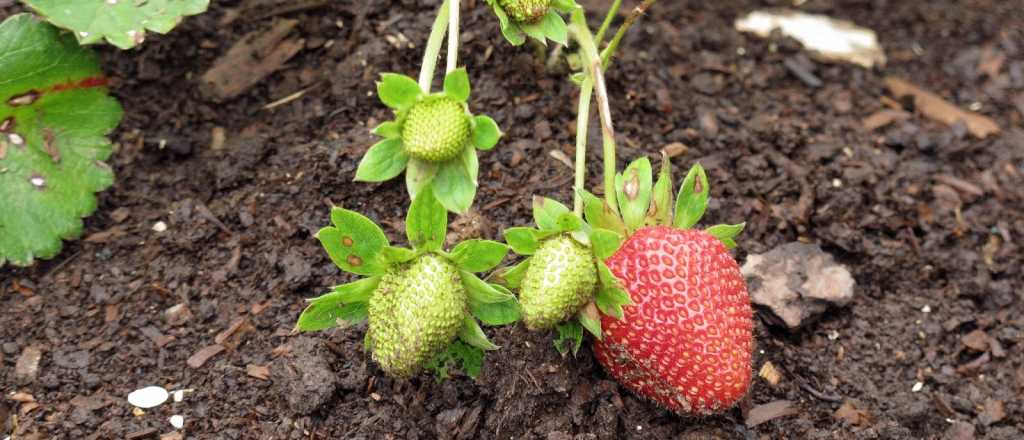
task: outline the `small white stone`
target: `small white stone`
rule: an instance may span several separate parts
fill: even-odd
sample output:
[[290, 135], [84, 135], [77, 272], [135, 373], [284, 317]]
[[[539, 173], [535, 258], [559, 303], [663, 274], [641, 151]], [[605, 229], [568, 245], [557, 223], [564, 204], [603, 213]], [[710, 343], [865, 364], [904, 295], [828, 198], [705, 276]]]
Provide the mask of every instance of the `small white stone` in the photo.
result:
[[174, 415], [169, 418], [170, 425], [171, 424], [175, 429], [179, 429], [183, 428], [184, 424], [184, 417], [181, 415]]
[[837, 340], [840, 336], [839, 332], [836, 330], [830, 330], [827, 334], [827, 338], [832, 341], [833, 341]]
[[640, 425], [636, 425], [638, 426], [636, 428], [638, 432], [641, 431], [642, 431], [642, 426]]
[[916, 382], [913, 386], [911, 390], [912, 392], [916, 393], [922, 390], [925, 383], [921, 382]]
[[31, 184], [36, 187], [41, 188], [46, 185], [45, 184], [45, 179], [42, 177], [38, 176], [34, 176], [29, 179]]
[[178, 403], [183, 401], [185, 391], [183, 390], [177, 390], [172, 393], [174, 403], [175, 402]]
[[832, 181], [832, 185], [834, 188], [838, 188], [842, 187], [843, 184], [841, 180], [837, 178], [834, 178]]
[[14, 133], [10, 133], [8, 136], [10, 142], [16, 145], [22, 145], [24, 142], [24, 138], [19, 135], [20, 134]]
[[152, 230], [159, 233], [164, 232], [168, 229], [168, 227], [166, 223], [162, 221], [158, 221], [153, 225]]
[[167, 390], [158, 386], [150, 386], [134, 391], [128, 395], [128, 402], [137, 408], [148, 409], [156, 407], [166, 402], [169, 398], [169, 394]]
[[921, 312], [926, 314], [931, 312], [931, 310], [930, 305], [925, 305], [921, 308]]
[[80, 30], [79, 35], [81, 38], [85, 38], [89, 36], [89, 33], [85, 31], [81, 31]]

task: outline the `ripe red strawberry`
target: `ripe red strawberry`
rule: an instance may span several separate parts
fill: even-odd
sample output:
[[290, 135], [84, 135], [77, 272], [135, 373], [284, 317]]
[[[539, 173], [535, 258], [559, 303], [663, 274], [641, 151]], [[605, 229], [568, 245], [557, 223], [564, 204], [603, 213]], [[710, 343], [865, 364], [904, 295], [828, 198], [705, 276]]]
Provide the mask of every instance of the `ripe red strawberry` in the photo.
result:
[[635, 392], [679, 413], [704, 414], [719, 412], [732, 406], [746, 393], [751, 381], [752, 313], [748, 292], [737, 263], [720, 240], [704, 231], [657, 226], [640, 228], [605, 262], [631, 296], [634, 306], [624, 308], [625, 317], [621, 321], [609, 316], [602, 316], [603, 339], [594, 342], [594, 350], [600, 363], [617, 379]]

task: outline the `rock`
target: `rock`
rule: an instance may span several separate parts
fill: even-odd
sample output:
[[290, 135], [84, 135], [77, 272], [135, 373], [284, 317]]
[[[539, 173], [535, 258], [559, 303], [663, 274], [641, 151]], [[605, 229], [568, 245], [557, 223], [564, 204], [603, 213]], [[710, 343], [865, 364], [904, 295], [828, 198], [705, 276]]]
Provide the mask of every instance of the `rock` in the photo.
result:
[[191, 320], [192, 314], [186, 303], [180, 303], [166, 309], [163, 314], [166, 324], [173, 326], [179, 326]]
[[89, 352], [84, 350], [79, 351], [69, 352], [59, 351], [54, 353], [53, 360], [54, 364], [60, 367], [70, 369], [79, 369], [89, 367], [91, 357]]
[[973, 440], [975, 437], [975, 426], [972, 424], [960, 421], [955, 421], [950, 426], [945, 433], [943, 437], [944, 440]]
[[978, 414], [977, 421], [986, 427], [1001, 421], [1006, 417], [1006, 413], [1004, 404], [1001, 400], [987, 399], [984, 403], [982, 412]]
[[315, 411], [326, 403], [334, 394], [338, 384], [337, 376], [330, 367], [330, 360], [316, 339], [309, 337], [296, 338], [292, 345], [291, 355], [277, 360], [284, 363], [279, 369], [275, 367], [275, 371], [281, 371], [282, 380], [274, 382], [281, 385], [281, 394], [286, 395], [290, 409], [296, 413], [305, 415]]
[[989, 344], [989, 337], [983, 330], [977, 329], [961, 337], [961, 340], [964, 345], [974, 351], [981, 352], [988, 350]]
[[15, 382], [21, 385], [28, 384], [34, 382], [38, 374], [40, 361], [42, 357], [42, 350], [36, 347], [26, 347], [22, 352], [16, 363], [14, 374]]
[[750, 289], [754, 304], [766, 307], [774, 313], [772, 317], [790, 329], [796, 329], [822, 314], [830, 305], [844, 306], [850, 303], [853, 297], [855, 281], [846, 267], [836, 263], [831, 255], [823, 251], [817, 245], [794, 242], [780, 246], [765, 254], [750, 254], [741, 271]]

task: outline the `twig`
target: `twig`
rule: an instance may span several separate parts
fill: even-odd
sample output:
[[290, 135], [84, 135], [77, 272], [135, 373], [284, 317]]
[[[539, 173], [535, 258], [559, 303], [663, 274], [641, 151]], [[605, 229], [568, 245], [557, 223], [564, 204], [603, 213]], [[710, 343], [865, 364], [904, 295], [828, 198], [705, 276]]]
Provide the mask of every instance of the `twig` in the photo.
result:
[[624, 23], [619, 28], [609, 44], [601, 53], [602, 68], [606, 70], [610, 65], [612, 57], [616, 51], [622, 39], [626, 33], [641, 16], [654, 4], [656, 0], [644, 0], [644, 2], [637, 6], [626, 19]]

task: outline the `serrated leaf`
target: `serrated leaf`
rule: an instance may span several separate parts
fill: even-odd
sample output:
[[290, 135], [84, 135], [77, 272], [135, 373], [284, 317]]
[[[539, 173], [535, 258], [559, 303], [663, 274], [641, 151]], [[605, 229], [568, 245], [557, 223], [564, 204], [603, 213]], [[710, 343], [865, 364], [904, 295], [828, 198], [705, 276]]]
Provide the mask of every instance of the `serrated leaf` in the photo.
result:
[[476, 193], [476, 176], [469, 173], [476, 170], [476, 154], [474, 149], [466, 148], [473, 156], [472, 164], [468, 167], [461, 161], [450, 161], [440, 164], [436, 175], [431, 184], [438, 199], [446, 209], [455, 213], [465, 213], [471, 206]]
[[596, 256], [602, 261], [608, 258], [616, 252], [622, 244], [623, 238], [620, 234], [606, 229], [598, 228], [592, 228], [589, 235], [590, 240], [590, 244]]
[[627, 292], [623, 289], [619, 287], [601, 287], [595, 296], [595, 303], [600, 311], [604, 314], [620, 320], [623, 319], [624, 313], [621, 307], [633, 304]]
[[451, 260], [460, 268], [472, 272], [484, 272], [494, 268], [501, 262], [508, 253], [509, 247], [504, 244], [489, 240], [484, 240], [475, 239], [462, 242], [455, 246], [451, 252]]
[[575, 358], [581, 346], [583, 337], [583, 328], [578, 320], [571, 320], [557, 325], [557, 329], [559, 334], [554, 343], [556, 349], [564, 358], [570, 351]]
[[672, 225], [673, 203], [672, 196], [673, 194], [671, 168], [671, 162], [666, 154], [662, 152], [662, 161], [659, 176], [653, 188], [650, 207], [647, 212], [645, 224], [650, 225]]
[[311, 303], [324, 303], [343, 304], [363, 302], [367, 302], [378, 285], [380, 280], [380, 276], [374, 276], [360, 279], [351, 283], [335, 286], [332, 291], [319, 297], [308, 300]]
[[556, 220], [557, 229], [562, 232], [571, 232], [580, 231], [584, 229], [586, 225], [582, 219], [572, 212], [560, 214]]
[[142, 43], [147, 31], [165, 34], [175, 27], [184, 17], [204, 13], [208, 7], [210, 0], [23, 0], [23, 2], [52, 23], [60, 27], [71, 30], [81, 44], [91, 44], [105, 39], [111, 44], [121, 49], [128, 49]]
[[650, 206], [652, 187], [652, 172], [650, 161], [644, 157], [631, 163], [624, 171], [616, 176], [616, 190], [619, 210], [628, 232], [635, 231], [644, 225], [645, 216]]
[[496, 2], [492, 2], [492, 8], [499, 20], [500, 30], [507, 41], [514, 46], [519, 46], [525, 43], [526, 37], [525, 33], [520, 29], [518, 25], [513, 22], [508, 18], [507, 14]]
[[493, 326], [506, 325], [519, 321], [521, 316], [518, 302], [513, 300], [495, 303], [469, 303], [470, 313], [484, 324]]
[[401, 134], [401, 124], [397, 121], [389, 121], [382, 123], [372, 130], [372, 133], [386, 139], [391, 139], [400, 138]]
[[461, 102], [467, 102], [471, 93], [471, 88], [466, 68], [462, 67], [447, 73], [444, 79], [443, 89], [445, 94], [450, 97]]
[[706, 173], [702, 166], [698, 162], [689, 171], [680, 188], [676, 203], [675, 216], [673, 223], [674, 227], [681, 229], [688, 229], [692, 227], [702, 218], [706, 208], [710, 190]]
[[572, 212], [569, 208], [557, 201], [547, 198], [538, 196], [534, 196], [533, 201], [533, 210], [534, 220], [539, 229], [544, 230], [558, 230], [558, 226], [557, 222], [559, 217], [564, 214]]
[[503, 234], [506, 242], [517, 255], [531, 255], [536, 252], [540, 244], [536, 229], [525, 227], [514, 227], [503, 230]]
[[405, 75], [390, 73], [382, 73], [381, 80], [377, 84], [378, 95], [383, 104], [391, 108], [398, 110], [402, 110], [410, 107], [416, 103], [424, 94], [415, 80]]
[[743, 230], [745, 226], [745, 222], [740, 224], [730, 225], [716, 225], [707, 229], [706, 232], [720, 240], [728, 249], [732, 249], [736, 247], [735, 237], [739, 235]]
[[515, 301], [515, 297], [508, 291], [498, 286], [485, 282], [469, 271], [461, 270], [460, 274], [463, 285], [467, 292], [467, 296], [470, 303], [487, 304], [491, 304], [511, 301]]
[[409, 249], [400, 247], [388, 246], [381, 250], [380, 259], [387, 264], [397, 264], [409, 262], [414, 259], [418, 255], [416, 251]]
[[474, 117], [473, 122], [474, 127], [472, 136], [474, 145], [477, 149], [485, 151], [493, 148], [499, 141], [503, 134], [495, 121], [487, 115], [479, 115]]
[[448, 372], [448, 368], [458, 368], [471, 378], [476, 378], [481, 371], [483, 359], [485, 355], [484, 351], [460, 341], [456, 340], [449, 345], [446, 350], [434, 358], [425, 365], [425, 369], [434, 371], [438, 379], [443, 380], [449, 377]]
[[439, 169], [438, 164], [425, 161], [414, 158], [410, 158], [407, 164], [405, 173], [407, 190], [411, 199], [414, 199], [422, 189], [429, 185], [435, 177]]
[[523, 278], [528, 270], [530, 262], [530, 258], [527, 258], [513, 266], [504, 268], [496, 272], [493, 277], [500, 282], [502, 282], [510, 288], [515, 289], [519, 288]]
[[485, 350], [496, 350], [500, 347], [490, 342], [480, 326], [472, 316], [466, 316], [463, 325], [458, 334], [459, 339], [471, 346]]
[[541, 24], [543, 27], [545, 36], [549, 39], [561, 45], [566, 46], [568, 45], [568, 28], [563, 18], [558, 13], [551, 9], [545, 16]]
[[602, 286], [616, 286], [620, 284], [617, 278], [611, 271], [609, 267], [605, 264], [603, 260], [597, 260], [598, 271], [599, 281]]
[[332, 261], [340, 268], [348, 272], [363, 275], [375, 275], [382, 274], [387, 266], [381, 261], [380, 256], [382, 250], [389, 245], [386, 237], [381, 229], [374, 222], [357, 212], [335, 207], [331, 212], [331, 219], [334, 226], [321, 229], [316, 236], [328, 253]]
[[440, 251], [446, 238], [448, 222], [448, 212], [435, 196], [432, 187], [428, 186], [414, 199], [407, 213], [406, 222], [407, 237], [411, 246], [415, 249], [425, 251]]
[[379, 283], [379, 277], [363, 278], [355, 282], [335, 287], [333, 291], [312, 300], [300, 316], [296, 325], [298, 331], [317, 331], [338, 326], [339, 321], [353, 323], [367, 319], [367, 302]]
[[97, 202], [94, 194], [110, 186], [114, 179], [112, 169], [104, 162], [111, 154], [111, 144], [105, 136], [116, 127], [123, 114], [117, 101], [107, 95], [106, 83], [93, 52], [79, 46], [72, 37], [28, 14], [13, 15], [0, 25], [0, 267], [9, 259], [14, 265], [25, 266], [32, 264], [35, 258], [52, 258], [61, 250], [62, 241], [79, 237], [83, 226], [82, 219], [96, 210]]
[[624, 235], [626, 234], [625, 226], [619, 217], [604, 200], [599, 198], [587, 191], [581, 189], [579, 192], [583, 200], [584, 206], [584, 215], [587, 221], [592, 227], [606, 229]]
[[355, 181], [366, 182], [381, 182], [389, 180], [399, 175], [406, 167], [410, 157], [404, 151], [401, 139], [386, 139], [372, 146], [362, 158], [356, 172]]

